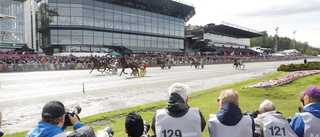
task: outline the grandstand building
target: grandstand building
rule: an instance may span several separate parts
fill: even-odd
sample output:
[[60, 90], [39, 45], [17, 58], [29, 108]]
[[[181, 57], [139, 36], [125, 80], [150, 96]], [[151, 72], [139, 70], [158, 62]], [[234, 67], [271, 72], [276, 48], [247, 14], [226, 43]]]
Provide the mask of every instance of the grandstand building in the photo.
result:
[[50, 54], [70, 51], [76, 49], [81, 51], [104, 52], [109, 52], [112, 50], [122, 53], [157, 52], [181, 52], [184, 47], [185, 32], [184, 27], [186, 22], [195, 15], [195, 10], [192, 6], [170, 0], [42, 0], [37, 3], [37, 31], [39, 39], [38, 45], [45, 53]]
[[0, 5], [0, 50], [10, 50], [23, 47], [24, 46], [31, 45], [28, 43], [31, 43], [31, 38], [28, 38], [32, 35], [30, 33], [29, 35], [30, 29], [32, 27], [28, 26], [31, 24], [30, 17], [30, 12], [24, 12], [26, 11], [30, 11], [30, 6], [25, 4], [27, 0], [1, 0]]
[[218, 25], [213, 24], [209, 24], [203, 28], [193, 30], [187, 29], [186, 32], [186, 39], [185, 43], [186, 47], [186, 52], [196, 52], [197, 54], [202, 53], [212, 53], [222, 55], [258, 55], [259, 53], [255, 51], [250, 49], [250, 38], [258, 37], [263, 36], [259, 32], [254, 30], [242, 27], [232, 24], [223, 22], [222, 24]]

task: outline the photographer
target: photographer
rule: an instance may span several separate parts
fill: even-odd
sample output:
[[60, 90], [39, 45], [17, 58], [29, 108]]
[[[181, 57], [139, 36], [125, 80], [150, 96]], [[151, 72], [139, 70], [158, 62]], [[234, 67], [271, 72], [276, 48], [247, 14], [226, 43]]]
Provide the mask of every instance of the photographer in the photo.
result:
[[148, 124], [145, 124], [143, 120], [139, 114], [131, 113], [129, 113], [126, 118], [125, 125], [126, 132], [128, 135], [128, 137], [150, 137], [149, 133], [148, 135], [147, 133], [149, 129]]
[[[259, 113], [260, 113], [256, 119], [260, 125], [261, 129], [261, 137], [267, 137], [276, 136], [283, 137], [287, 136], [294, 137], [298, 137], [290, 127], [286, 119], [281, 113], [276, 111], [275, 106], [270, 100], [265, 100], [260, 104]], [[281, 132], [278, 132], [280, 128]]]
[[[61, 128], [64, 126], [66, 113], [64, 105], [59, 101], [51, 101], [44, 106], [42, 112], [42, 118], [40, 122], [38, 123], [38, 127], [33, 130], [32, 130], [25, 136], [28, 137], [67, 137], [67, 133]], [[83, 127], [83, 125], [80, 121], [76, 114], [72, 115], [71, 114], [67, 114], [69, 119], [73, 126], [73, 129], [76, 130], [82, 127]]]
[[305, 91], [299, 93], [304, 95], [303, 98], [304, 104], [303, 108], [303, 112], [299, 113], [296, 114], [290, 123], [290, 126], [296, 134], [300, 137], [312, 137], [310, 136], [316, 137], [320, 136], [320, 124], [319, 126], [320, 120], [320, 88], [318, 87], [310, 87], [305, 90]]

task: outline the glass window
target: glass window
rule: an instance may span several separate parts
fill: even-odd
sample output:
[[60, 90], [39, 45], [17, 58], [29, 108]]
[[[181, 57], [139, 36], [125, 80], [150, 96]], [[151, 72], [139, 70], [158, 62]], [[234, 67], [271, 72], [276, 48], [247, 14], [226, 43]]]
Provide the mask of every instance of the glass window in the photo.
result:
[[111, 21], [105, 20], [105, 28], [114, 28], [113, 23], [113, 21]]
[[125, 22], [130, 23], [130, 17], [127, 15], [122, 15], [122, 21]]
[[93, 31], [89, 30], [84, 30], [83, 33], [85, 36], [93, 36], [94, 32], [93, 34]]
[[104, 37], [104, 45], [113, 45], [112, 42], [113, 44], [112, 38], [113, 37]]
[[133, 24], [138, 24], [138, 18], [136, 17], [131, 16], [130, 19], [130, 21], [129, 22]]
[[152, 31], [151, 32], [151, 27], [149, 26], [145, 26], [145, 29], [147, 33], [151, 33]]
[[105, 14], [105, 19], [108, 20], [112, 20], [113, 22], [114, 17], [113, 13], [108, 12], [105, 12], [104, 16]]
[[140, 41], [142, 40], [138, 40], [138, 47], [145, 47], [144, 42], [144, 40]]
[[83, 4], [85, 5], [89, 5], [93, 6], [94, 5], [93, 0], [83, 0]]
[[81, 16], [82, 17], [83, 16], [82, 12], [83, 14], [82, 8], [71, 8], [71, 15], [74, 16]]
[[94, 44], [97, 45], [103, 45], [103, 37], [94, 37]]
[[114, 14], [114, 21], [122, 22], [122, 19], [121, 14]]
[[158, 32], [158, 31], [157, 27], [152, 27], [152, 33], [157, 34]]
[[152, 37], [152, 41], [151, 39], [152, 43], [152, 46], [150, 47], [158, 47], [157, 42], [158, 44], [157, 37]]
[[138, 28], [138, 30], [141, 32], [145, 32], [145, 26], [143, 25], [138, 25], [139, 30]]
[[104, 28], [104, 20], [100, 19], [95, 19], [95, 27], [99, 27]]
[[71, 34], [74, 36], [75, 35], [82, 35], [83, 31], [81, 30], [71, 30]]
[[71, 17], [71, 25], [83, 25], [83, 21], [82, 17]]
[[72, 44], [83, 44], [83, 36], [72, 36]]
[[58, 38], [56, 37], [59, 37], [55, 35], [51, 35], [51, 44], [58, 44]]
[[130, 44], [129, 39], [122, 39], [122, 46], [130, 46]]
[[103, 37], [103, 32], [99, 31], [94, 31], [94, 37]]
[[50, 32], [51, 34], [49, 35], [58, 35], [58, 31], [56, 30], [50, 30]]
[[71, 31], [69, 30], [58, 30], [58, 35], [71, 35]]
[[95, 8], [94, 12], [94, 16], [95, 18], [104, 19], [104, 12], [101, 10], [96, 10]]
[[122, 29], [125, 30], [130, 30], [130, 24], [125, 22], [123, 22], [123, 24]]
[[87, 17], [93, 18], [94, 17], [94, 13], [92, 9], [90, 9], [84, 8], [83, 10], [83, 14], [86, 18]]
[[71, 39], [70, 35], [66, 36], [64, 36], [60, 35], [58, 38], [59, 44], [70, 44], [71, 43]]
[[84, 25], [87, 26], [94, 26], [94, 22], [93, 18], [90, 18], [84, 17]]
[[145, 25], [145, 19], [144, 18], [140, 18], [139, 16], [138, 20], [137, 20], [139, 25]]
[[145, 19], [145, 25], [151, 26], [152, 24], [151, 19]]
[[93, 37], [91, 36], [84, 36], [83, 41], [84, 39], [83, 43], [86, 44], [93, 44]]
[[59, 16], [70, 16], [71, 14], [70, 15], [71, 12], [70, 7], [66, 8], [60, 7], [59, 6], [58, 11]]
[[138, 25], [134, 24], [131, 24], [131, 31], [138, 31]]
[[65, 17], [59, 16], [58, 19], [58, 25], [70, 25], [71, 23], [70, 17]]
[[103, 9], [104, 5], [103, 3], [98, 1], [94, 1], [94, 7], [102, 7]]
[[57, 25], [58, 23], [58, 17], [56, 16], [51, 16], [53, 17], [49, 17], [49, 24], [52, 25]]
[[104, 37], [108, 37], [112, 38], [113, 33], [109, 32], [104, 32]]
[[114, 29], [122, 29], [122, 22], [114, 22]]
[[132, 46], [137, 47], [138, 43], [137, 44], [137, 40], [131, 39], [130, 40], [130, 46]]
[[104, 8], [107, 9], [111, 9], [112, 10], [113, 9], [113, 5], [108, 3], [104, 3]]
[[120, 38], [121, 40], [121, 33], [113, 33], [113, 38]]
[[119, 38], [114, 38], [113, 41], [112, 45], [117, 46], [121, 46], [122, 44], [121, 39]]

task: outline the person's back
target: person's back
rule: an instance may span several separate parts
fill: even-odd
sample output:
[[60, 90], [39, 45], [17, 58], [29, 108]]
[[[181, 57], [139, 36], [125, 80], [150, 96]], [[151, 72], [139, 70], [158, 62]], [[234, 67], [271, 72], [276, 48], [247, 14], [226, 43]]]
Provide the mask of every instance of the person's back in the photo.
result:
[[210, 137], [250, 137], [254, 135], [255, 127], [255, 125], [253, 119], [249, 116], [245, 116], [241, 113], [241, 109], [238, 106], [238, 94], [235, 90], [231, 89], [227, 90], [223, 90], [220, 94], [218, 101], [219, 108], [220, 108], [219, 112], [215, 115], [216, 114], [210, 114], [210, 116], [208, 126]]
[[200, 137], [205, 127], [206, 123], [199, 109], [197, 108], [190, 108], [187, 103], [188, 99], [187, 98], [187, 93], [189, 88], [186, 84], [176, 83], [169, 88], [169, 92], [170, 98], [167, 104], [167, 108], [158, 110], [156, 112], [152, 122], [152, 129], [154, 133], [157, 137], [180, 136]]
[[268, 137], [275, 136], [284, 137], [288, 136], [293, 137], [298, 137], [290, 127], [286, 119], [281, 113], [276, 111], [275, 106], [271, 101], [267, 100], [266, 100], [262, 102], [260, 106], [259, 113], [260, 113], [256, 119], [256, 120], [260, 122], [263, 128], [261, 128], [262, 137]]
[[319, 126], [320, 120], [320, 88], [318, 87], [310, 87], [305, 90], [306, 91], [300, 92], [300, 94], [304, 94], [304, 98], [303, 100], [305, 105], [303, 109], [304, 112], [296, 114], [295, 116], [290, 123], [290, 126], [296, 134], [300, 137], [320, 137], [320, 124]]

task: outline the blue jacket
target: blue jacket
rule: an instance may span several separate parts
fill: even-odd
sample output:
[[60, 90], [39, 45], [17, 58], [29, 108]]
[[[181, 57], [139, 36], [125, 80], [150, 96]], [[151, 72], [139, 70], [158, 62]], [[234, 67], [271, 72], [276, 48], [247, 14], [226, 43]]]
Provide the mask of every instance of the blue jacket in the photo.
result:
[[[292, 121], [290, 122], [290, 126], [296, 134], [300, 137], [304, 137], [304, 132], [305, 124], [303, 120], [301, 115], [298, 112], [294, 117]], [[313, 103], [309, 105], [308, 105], [305, 107], [303, 109], [304, 112], [308, 112], [315, 116], [315, 117], [320, 118], [320, 102], [316, 102], [318, 103]]]
[[[39, 122], [38, 125], [38, 127], [33, 130], [32, 130], [25, 136], [28, 137], [52, 137], [63, 132], [64, 132], [62, 128], [56, 125], [54, 125], [47, 123], [43, 122]], [[73, 129], [75, 130], [82, 127], [84, 125], [80, 122], [73, 126]]]

